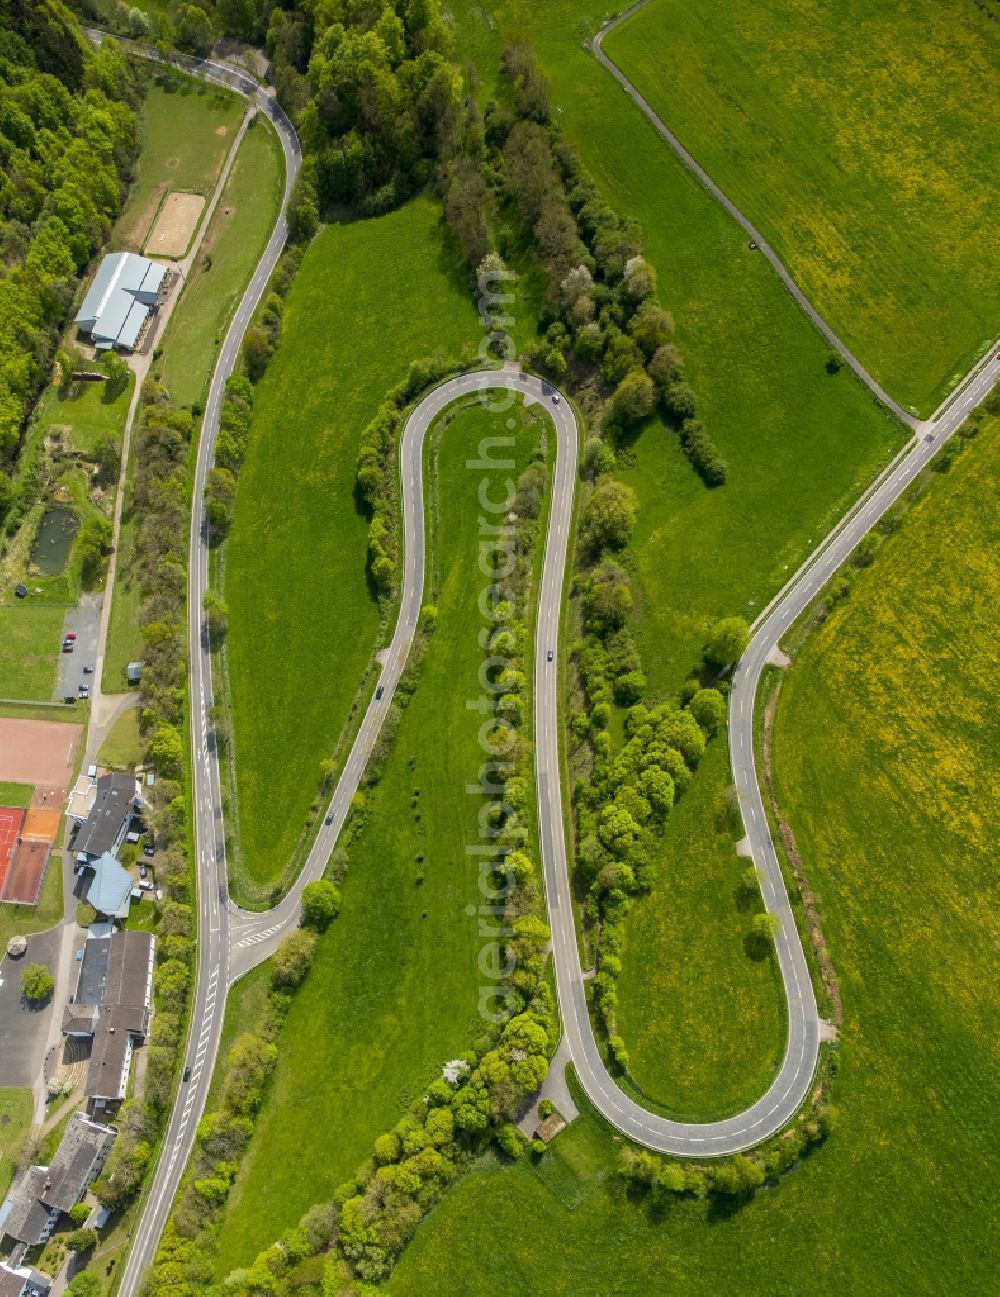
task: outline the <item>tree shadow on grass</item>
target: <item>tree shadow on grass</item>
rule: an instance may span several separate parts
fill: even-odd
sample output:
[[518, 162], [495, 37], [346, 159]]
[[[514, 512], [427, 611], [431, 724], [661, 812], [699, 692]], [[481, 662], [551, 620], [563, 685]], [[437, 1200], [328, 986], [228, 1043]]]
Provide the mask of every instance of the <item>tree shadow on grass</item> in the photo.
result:
[[744, 953], [752, 962], [761, 963], [769, 957], [773, 949], [773, 944], [772, 940], [754, 933], [748, 933], [743, 940]]

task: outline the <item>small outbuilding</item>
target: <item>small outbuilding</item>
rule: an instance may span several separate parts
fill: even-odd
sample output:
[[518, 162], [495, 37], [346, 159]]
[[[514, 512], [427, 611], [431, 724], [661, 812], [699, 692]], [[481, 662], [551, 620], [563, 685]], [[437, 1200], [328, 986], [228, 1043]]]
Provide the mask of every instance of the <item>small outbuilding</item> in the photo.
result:
[[142, 662], [138, 661], [127, 663], [126, 672], [127, 683], [131, 686], [139, 684], [141, 680], [142, 666]]

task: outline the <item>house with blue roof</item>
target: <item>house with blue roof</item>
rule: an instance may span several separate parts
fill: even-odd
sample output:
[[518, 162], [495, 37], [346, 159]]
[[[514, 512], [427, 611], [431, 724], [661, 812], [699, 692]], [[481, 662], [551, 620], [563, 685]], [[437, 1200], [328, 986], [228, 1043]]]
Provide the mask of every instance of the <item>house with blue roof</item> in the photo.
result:
[[94, 872], [86, 899], [97, 913], [110, 918], [128, 919], [133, 881], [131, 875], [110, 852], [106, 852], [91, 864]]

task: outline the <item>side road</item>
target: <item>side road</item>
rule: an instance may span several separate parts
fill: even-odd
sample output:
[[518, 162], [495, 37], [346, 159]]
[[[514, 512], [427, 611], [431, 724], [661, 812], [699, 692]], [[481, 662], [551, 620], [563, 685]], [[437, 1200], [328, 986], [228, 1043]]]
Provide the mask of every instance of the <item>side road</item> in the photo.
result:
[[607, 23], [593, 39], [592, 48], [597, 59], [612, 75], [658, 133], [687, 167], [746, 232], [762, 254], [766, 257], [793, 298], [828, 342], [840, 354], [866, 387], [905, 424], [915, 430], [920, 420], [899, 405], [874, 378], [827, 323], [807, 298], [776, 253], [760, 232], [712, 179], [664, 123], [632, 83], [603, 50], [603, 39], [646, 6], [648, 0], [639, 1]]

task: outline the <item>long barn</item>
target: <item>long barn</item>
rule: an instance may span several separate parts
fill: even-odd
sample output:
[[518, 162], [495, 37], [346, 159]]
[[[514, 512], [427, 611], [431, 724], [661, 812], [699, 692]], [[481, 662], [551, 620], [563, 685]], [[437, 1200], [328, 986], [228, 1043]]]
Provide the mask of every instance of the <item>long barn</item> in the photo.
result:
[[167, 268], [135, 253], [109, 253], [104, 257], [75, 319], [78, 328], [90, 336], [98, 351], [119, 348], [130, 351], [134, 350], [143, 327], [152, 309], [157, 303]]

